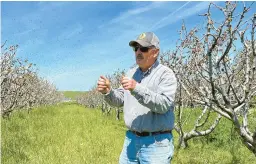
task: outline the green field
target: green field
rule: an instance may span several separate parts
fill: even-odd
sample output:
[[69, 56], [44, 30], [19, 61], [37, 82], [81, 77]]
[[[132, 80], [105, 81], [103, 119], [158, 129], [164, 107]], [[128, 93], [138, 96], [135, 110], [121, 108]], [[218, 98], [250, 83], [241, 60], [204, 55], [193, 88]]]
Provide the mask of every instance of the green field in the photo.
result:
[[[20, 164], [24, 163], [35, 164], [39, 163], [42, 164], [78, 164], [82, 163], [95, 164], [117, 164], [118, 160], [123, 144], [125, 129], [123, 121], [119, 121], [115, 120], [114, 113], [107, 115], [102, 114], [100, 110], [88, 109], [74, 103], [62, 103], [64, 104], [54, 106], [37, 108], [28, 113], [26, 111], [16, 112], [8, 119], [1, 119], [2, 136], [1, 145], [2, 163], [7, 164]], [[190, 147], [186, 149], [175, 150], [174, 158], [172, 163], [179, 164], [185, 163], [190, 164], [203, 164], [207, 163], [216, 164], [232, 163], [251, 164], [256, 163], [256, 159], [254, 155], [244, 147], [238, 137], [230, 130], [231, 124], [227, 121], [223, 119], [214, 133], [207, 137], [194, 139], [189, 141]], [[178, 137], [176, 132], [174, 132], [175, 147], [177, 145]]]
[[71, 98], [69, 99], [75, 100], [77, 96], [81, 95], [82, 94], [86, 93], [87, 92], [77, 91], [61, 91], [64, 95], [66, 98]]

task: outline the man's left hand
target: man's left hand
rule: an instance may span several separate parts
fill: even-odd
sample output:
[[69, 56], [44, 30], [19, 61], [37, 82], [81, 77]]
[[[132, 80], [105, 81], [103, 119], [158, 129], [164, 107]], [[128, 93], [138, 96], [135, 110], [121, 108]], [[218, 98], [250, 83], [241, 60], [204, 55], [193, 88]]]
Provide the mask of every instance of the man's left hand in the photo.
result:
[[133, 91], [136, 86], [137, 82], [133, 79], [128, 77], [123, 77], [121, 81], [121, 83], [124, 89], [127, 90]]

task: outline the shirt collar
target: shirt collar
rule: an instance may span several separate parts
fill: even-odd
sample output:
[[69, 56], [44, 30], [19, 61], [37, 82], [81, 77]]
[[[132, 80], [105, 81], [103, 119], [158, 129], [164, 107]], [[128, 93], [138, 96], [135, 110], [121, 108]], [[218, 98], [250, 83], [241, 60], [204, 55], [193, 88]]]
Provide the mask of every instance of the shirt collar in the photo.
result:
[[155, 62], [147, 71], [143, 72], [142, 71], [139, 67], [139, 70], [143, 73], [144, 77], [146, 74], [150, 74], [152, 70], [152, 69], [156, 68], [159, 64], [159, 62], [157, 59]]

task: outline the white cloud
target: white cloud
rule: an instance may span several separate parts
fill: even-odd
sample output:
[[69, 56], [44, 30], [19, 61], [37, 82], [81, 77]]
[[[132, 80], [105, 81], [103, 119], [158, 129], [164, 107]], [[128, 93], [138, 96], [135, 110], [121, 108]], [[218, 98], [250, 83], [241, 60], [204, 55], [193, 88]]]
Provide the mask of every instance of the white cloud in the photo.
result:
[[171, 13], [160, 20], [151, 27], [151, 29], [154, 29], [155, 27], [160, 25], [160, 24], [168, 19], [182, 9], [188, 4], [191, 2], [189, 1], [187, 2], [180, 7], [176, 10]]
[[188, 8], [185, 9], [180, 12], [177, 11], [179, 11], [183, 8], [188, 4], [188, 2], [186, 3], [178, 9], [172, 13], [168, 15], [162, 19], [154, 25], [150, 29], [157, 30], [166, 26], [174, 23], [178, 21], [179, 20], [184, 19], [197, 13], [203, 10], [207, 9], [210, 2], [201, 2], [192, 7]]
[[83, 26], [81, 24], [77, 24], [68, 29], [64, 31], [60, 34], [58, 38], [59, 38], [59, 40], [69, 39], [78, 35], [83, 32]]
[[153, 9], [162, 6], [160, 5], [164, 3], [162, 2], [153, 2], [149, 4], [149, 5], [139, 8], [132, 9], [127, 11], [123, 13], [119, 16], [115, 18], [110, 21], [110, 24], [115, 23], [117, 23], [127, 18], [143, 13], [149, 11]]
[[36, 28], [32, 29], [30, 29], [23, 31], [13, 34], [15, 37], [22, 37], [28, 35], [30, 33], [36, 31], [34, 30], [39, 30]]
[[162, 6], [165, 2], [157, 1], [155, 2], [151, 2], [150, 4], [143, 7], [139, 7], [131, 9], [121, 13], [120, 15], [116, 17], [111, 20], [110, 21], [109, 23], [105, 24], [99, 26], [99, 28], [105, 27], [107, 25], [117, 24], [121, 22], [123, 22], [129, 18], [143, 13], [151, 10]]

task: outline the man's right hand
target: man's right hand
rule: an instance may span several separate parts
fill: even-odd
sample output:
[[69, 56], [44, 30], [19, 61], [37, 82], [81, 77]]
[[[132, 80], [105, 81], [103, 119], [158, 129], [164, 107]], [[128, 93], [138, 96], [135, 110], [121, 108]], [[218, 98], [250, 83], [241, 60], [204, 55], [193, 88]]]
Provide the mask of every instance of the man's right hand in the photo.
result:
[[101, 76], [100, 77], [97, 84], [97, 90], [103, 94], [109, 93], [111, 88], [109, 79], [105, 78], [107, 77]]

